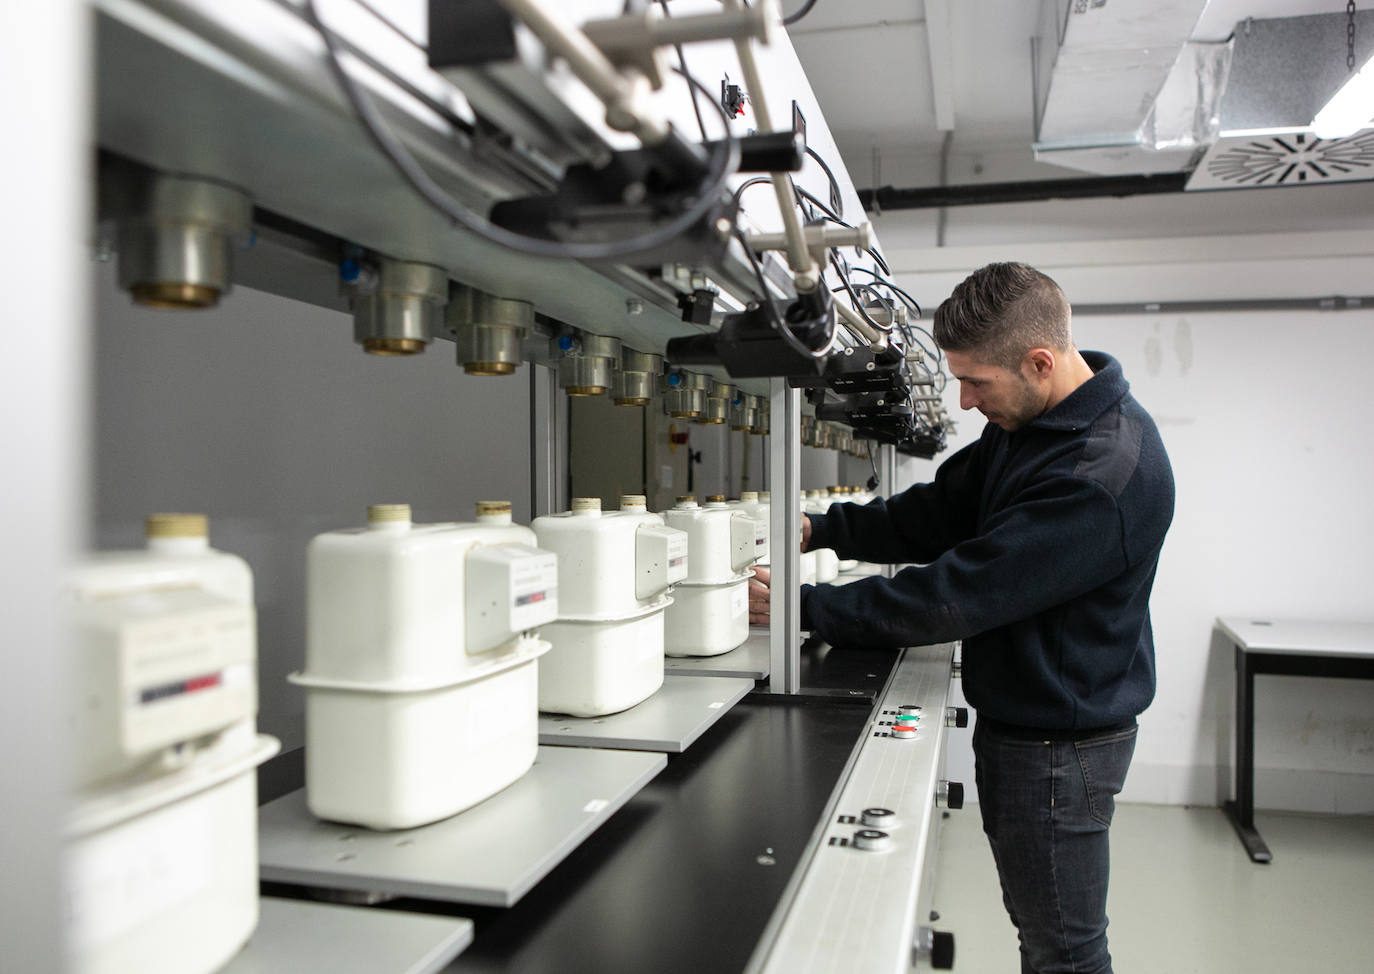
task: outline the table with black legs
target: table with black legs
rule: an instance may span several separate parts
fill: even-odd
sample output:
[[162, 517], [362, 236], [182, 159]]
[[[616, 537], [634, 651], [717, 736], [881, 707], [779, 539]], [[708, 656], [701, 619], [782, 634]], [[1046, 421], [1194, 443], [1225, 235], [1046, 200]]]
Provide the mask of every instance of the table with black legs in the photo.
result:
[[1223, 806], [1252, 861], [1268, 864], [1273, 855], [1256, 829], [1254, 819], [1254, 677], [1258, 674], [1374, 679], [1374, 623], [1297, 620], [1257, 620], [1231, 617], [1217, 619], [1217, 628], [1235, 647], [1236, 687], [1236, 735], [1235, 798]]

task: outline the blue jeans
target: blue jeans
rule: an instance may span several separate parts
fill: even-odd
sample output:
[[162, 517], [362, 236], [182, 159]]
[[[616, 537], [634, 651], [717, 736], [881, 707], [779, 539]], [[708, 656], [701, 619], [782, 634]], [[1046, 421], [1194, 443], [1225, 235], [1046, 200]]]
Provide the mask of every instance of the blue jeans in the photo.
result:
[[1006, 908], [1019, 936], [1022, 974], [1112, 974], [1106, 936], [1109, 863], [1108, 829], [1114, 812], [1114, 799], [1123, 786], [1136, 741], [1137, 727], [1115, 729], [1078, 741], [1029, 740], [1008, 736], [979, 721], [973, 736], [980, 810], [1000, 879]]

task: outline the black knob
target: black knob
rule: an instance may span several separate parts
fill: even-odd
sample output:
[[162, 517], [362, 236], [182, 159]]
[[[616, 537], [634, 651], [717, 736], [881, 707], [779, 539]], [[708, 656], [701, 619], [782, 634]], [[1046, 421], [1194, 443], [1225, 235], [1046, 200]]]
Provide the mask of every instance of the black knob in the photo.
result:
[[946, 726], [952, 727], [963, 728], [967, 727], [968, 723], [968, 712], [967, 708], [961, 707], [950, 707], [946, 709]]
[[958, 782], [940, 781], [938, 784], [935, 797], [937, 806], [954, 809], [962, 809], [964, 800], [964, 789], [962, 784]]
[[935, 969], [948, 970], [953, 968], [954, 964], [955, 941], [953, 933], [936, 931], [933, 935], [931, 954], [931, 966]]

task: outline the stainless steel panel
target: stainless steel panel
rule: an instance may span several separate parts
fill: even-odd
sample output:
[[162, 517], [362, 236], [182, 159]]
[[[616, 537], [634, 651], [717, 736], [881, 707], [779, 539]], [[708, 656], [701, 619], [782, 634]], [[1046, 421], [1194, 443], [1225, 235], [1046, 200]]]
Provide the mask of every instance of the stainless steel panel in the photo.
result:
[[541, 744], [583, 747], [598, 747], [679, 753], [686, 749], [753, 688], [752, 679], [711, 679], [695, 676], [669, 675], [658, 692], [629, 710], [600, 717], [582, 718], [541, 713], [539, 720], [539, 740]]
[[259, 814], [260, 876], [267, 880], [344, 890], [415, 896], [446, 901], [501, 906], [512, 905], [665, 766], [667, 758], [660, 753], [541, 747], [533, 769], [515, 783], [474, 808], [432, 825], [396, 832], [378, 832], [320, 821], [308, 810], [303, 789], [261, 807]]
[[709, 657], [670, 657], [665, 660], [665, 670], [671, 674], [697, 676], [726, 677], [739, 677], [755, 680], [767, 678], [770, 671], [770, 656], [769, 629], [751, 629], [750, 635], [740, 647], [727, 653]]
[[[762, 944], [749, 970], [768, 972], [864, 972], [868, 974], [905, 974], [910, 969], [922, 878], [937, 811], [934, 799], [944, 741], [952, 644], [907, 649], [865, 733], [866, 739], [839, 796], [835, 814], [817, 846], [772, 944]], [[881, 852], [856, 847], [854, 834], [865, 827], [860, 816], [866, 808], [891, 809], [893, 822], [880, 828], [889, 836]], [[919, 705], [923, 718], [915, 738], [899, 740], [888, 733], [901, 705]]]
[[390, 911], [266, 897], [260, 900], [260, 921], [247, 945], [222, 969], [221, 974], [297, 974], [308, 971], [326, 971], [332, 974], [432, 974], [442, 969], [473, 941], [473, 923], [466, 918], [429, 916]]

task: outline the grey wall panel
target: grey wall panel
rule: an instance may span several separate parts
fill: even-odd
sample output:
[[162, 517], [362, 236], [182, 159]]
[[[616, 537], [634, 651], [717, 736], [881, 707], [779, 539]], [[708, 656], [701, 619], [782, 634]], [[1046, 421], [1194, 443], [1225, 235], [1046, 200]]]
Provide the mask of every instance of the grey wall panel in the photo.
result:
[[383, 360], [364, 355], [352, 339], [351, 319], [345, 314], [242, 288], [232, 291], [218, 309], [202, 312], [162, 312], [137, 308], [113, 284], [113, 266], [101, 265], [95, 274], [95, 543], [98, 548], [142, 546], [142, 517], [155, 510], [198, 510], [210, 515], [212, 545], [246, 558], [254, 571], [259, 615], [261, 728], [282, 738], [287, 749], [302, 742], [303, 698], [284, 678], [303, 664], [305, 547], [321, 531], [363, 524], [368, 503], [410, 502], [417, 521], [471, 520], [475, 500], [510, 499], [517, 522], [529, 522], [529, 387], [523, 366], [514, 377], [468, 377], [455, 363], [453, 345], [435, 341], [421, 357]]

